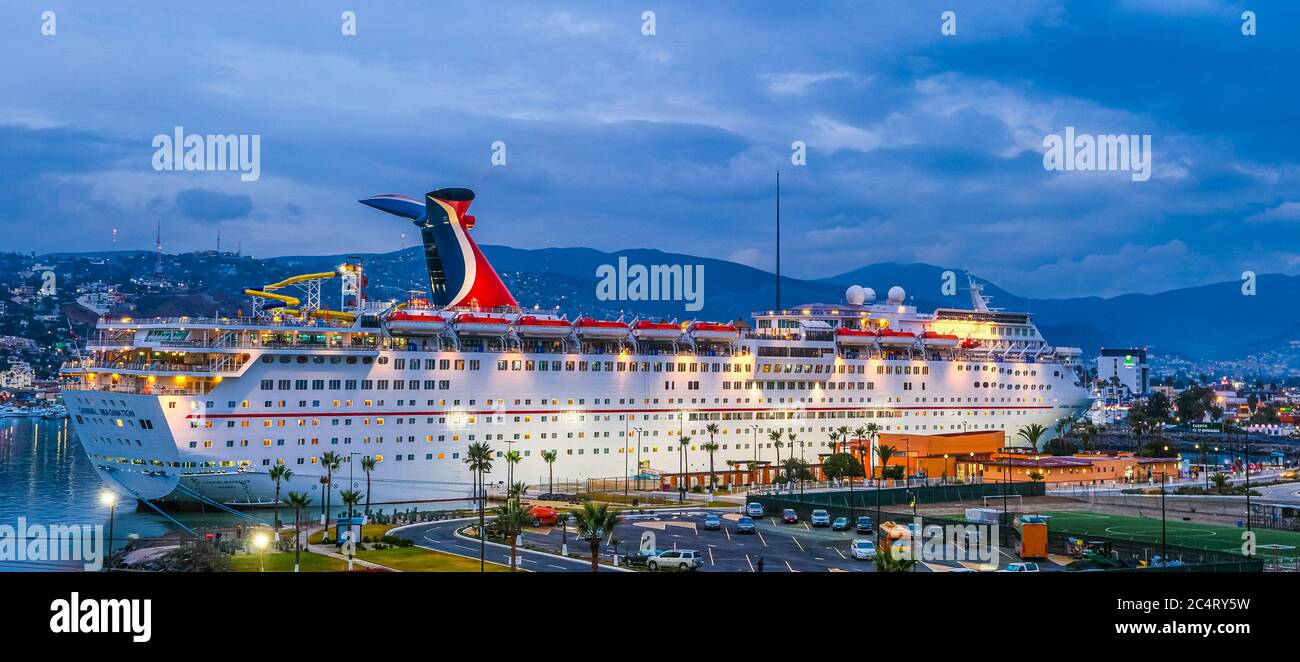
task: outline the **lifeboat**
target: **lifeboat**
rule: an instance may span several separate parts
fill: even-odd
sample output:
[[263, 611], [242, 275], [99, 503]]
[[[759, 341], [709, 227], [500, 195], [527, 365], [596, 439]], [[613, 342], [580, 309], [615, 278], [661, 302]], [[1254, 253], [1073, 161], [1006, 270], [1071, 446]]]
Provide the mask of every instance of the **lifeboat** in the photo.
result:
[[981, 345], [981, 341], [977, 339], [972, 338], [968, 338], [961, 341], [959, 346], [963, 349], [973, 349], [978, 347]]
[[516, 321], [515, 328], [517, 333], [522, 337], [545, 338], [558, 338], [568, 336], [572, 330], [572, 326], [566, 319], [541, 318], [534, 316], [523, 316]]
[[696, 340], [722, 341], [732, 341], [737, 339], [739, 335], [738, 329], [734, 325], [708, 322], [693, 322], [688, 331]]
[[464, 313], [457, 316], [453, 322], [453, 326], [457, 334], [475, 336], [504, 336], [509, 332], [511, 325], [510, 321], [502, 317]]
[[396, 335], [414, 335], [437, 334], [443, 332], [447, 326], [447, 320], [435, 311], [398, 310], [389, 314], [385, 320], [385, 324], [390, 332]]
[[681, 327], [675, 323], [665, 322], [655, 322], [647, 320], [642, 320], [634, 323], [632, 327], [633, 334], [639, 340], [674, 340], [680, 337], [682, 333]]
[[858, 346], [864, 346], [874, 344], [878, 335], [875, 331], [855, 329], [841, 327], [836, 329], [835, 334], [836, 339], [841, 345]]
[[627, 337], [629, 329], [627, 324], [618, 320], [603, 320], [588, 317], [578, 319], [572, 326], [579, 336], [585, 339], [621, 340]]
[[926, 346], [933, 347], [954, 347], [958, 345], [959, 341], [958, 336], [951, 334], [946, 334], [935, 332], [925, 332], [921, 334], [921, 339]]
[[910, 346], [914, 344], [917, 339], [917, 335], [911, 332], [899, 331], [888, 329], [884, 329], [879, 332], [878, 341], [882, 346]]

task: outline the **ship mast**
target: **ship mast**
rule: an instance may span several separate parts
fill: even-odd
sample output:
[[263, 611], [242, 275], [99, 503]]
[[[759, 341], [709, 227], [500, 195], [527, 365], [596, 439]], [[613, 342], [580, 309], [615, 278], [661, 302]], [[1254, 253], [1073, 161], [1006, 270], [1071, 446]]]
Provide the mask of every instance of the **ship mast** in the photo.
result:
[[781, 261], [780, 232], [780, 188], [779, 169], [776, 174], [776, 258], [775, 309], [779, 312], [781, 309]]

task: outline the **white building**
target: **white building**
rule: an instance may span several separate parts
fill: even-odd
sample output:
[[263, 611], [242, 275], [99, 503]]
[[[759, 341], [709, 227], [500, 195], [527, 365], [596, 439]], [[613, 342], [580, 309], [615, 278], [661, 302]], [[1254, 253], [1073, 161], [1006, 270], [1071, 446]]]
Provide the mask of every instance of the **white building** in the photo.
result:
[[34, 377], [34, 373], [30, 365], [23, 361], [13, 360], [9, 369], [0, 373], [0, 388], [25, 389], [31, 388]]
[[1097, 371], [1098, 379], [1104, 382], [1109, 382], [1115, 378], [1134, 395], [1142, 395], [1150, 392], [1150, 371], [1147, 361], [1147, 350], [1142, 348], [1133, 348], [1111, 349], [1103, 348], [1097, 360]]

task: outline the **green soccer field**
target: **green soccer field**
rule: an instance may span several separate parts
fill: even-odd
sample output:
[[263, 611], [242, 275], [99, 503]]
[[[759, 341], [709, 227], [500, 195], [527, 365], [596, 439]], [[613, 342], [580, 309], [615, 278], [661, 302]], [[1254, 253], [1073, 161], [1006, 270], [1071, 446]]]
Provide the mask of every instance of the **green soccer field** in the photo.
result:
[[[1049, 530], [1087, 536], [1099, 536], [1154, 543], [1161, 542], [1161, 521], [1158, 517], [1154, 519], [1102, 514], [1082, 511], [1044, 512], [1051, 517], [1048, 524]], [[1171, 519], [1166, 521], [1168, 542], [1172, 545], [1237, 553], [1241, 552], [1243, 528], [1192, 523]], [[1256, 545], [1276, 544], [1297, 546], [1297, 550], [1291, 550], [1292, 555], [1300, 550], [1300, 532], [1283, 531], [1255, 528]]]

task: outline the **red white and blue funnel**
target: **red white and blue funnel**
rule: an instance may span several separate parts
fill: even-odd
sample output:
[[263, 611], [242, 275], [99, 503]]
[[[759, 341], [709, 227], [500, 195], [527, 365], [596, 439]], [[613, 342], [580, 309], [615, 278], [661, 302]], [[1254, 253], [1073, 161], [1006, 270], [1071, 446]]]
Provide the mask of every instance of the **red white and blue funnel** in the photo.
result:
[[465, 214], [475, 197], [473, 190], [462, 188], [444, 188], [427, 193], [423, 202], [408, 196], [392, 194], [377, 195], [358, 201], [363, 204], [412, 221], [420, 229], [429, 274], [431, 299], [439, 307], [461, 307], [485, 310], [500, 308], [518, 308], [518, 304], [468, 233], [475, 223], [475, 217]]

